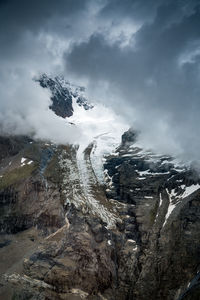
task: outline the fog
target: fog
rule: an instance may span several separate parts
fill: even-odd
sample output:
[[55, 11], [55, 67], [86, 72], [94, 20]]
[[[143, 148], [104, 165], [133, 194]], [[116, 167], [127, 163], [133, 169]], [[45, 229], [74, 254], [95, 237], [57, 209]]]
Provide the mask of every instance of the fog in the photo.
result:
[[198, 1], [171, 0], [159, 1], [133, 1], [129, 0], [121, 1], [117, 0], [103, 1], [35, 1], [31, 3], [24, 1], [5, 1], [0, 1], [0, 62], [1, 66], [0, 81], [0, 119], [2, 132], [26, 134], [30, 133], [39, 138], [50, 139], [59, 142], [75, 142], [87, 134], [82, 130], [66, 124], [67, 122], [56, 116], [48, 109], [50, 98], [49, 93], [36, 84], [32, 79], [35, 75], [43, 73], [52, 74], [64, 74], [66, 78], [78, 84], [86, 85], [88, 95], [92, 102], [100, 103], [107, 106], [122, 118], [131, 126], [140, 132], [140, 138], [143, 144], [160, 152], [172, 154], [188, 161], [200, 159], [199, 117], [200, 105], [199, 95], [200, 91], [200, 9]]

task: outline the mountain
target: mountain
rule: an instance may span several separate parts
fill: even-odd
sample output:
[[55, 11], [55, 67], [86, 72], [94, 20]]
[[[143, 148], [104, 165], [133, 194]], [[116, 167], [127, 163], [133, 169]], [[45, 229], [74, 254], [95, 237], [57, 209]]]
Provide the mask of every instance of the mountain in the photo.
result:
[[[0, 266], [1, 277], [0, 299], [25, 300], [45, 299], [54, 300], [68, 299], [115, 300], [161, 300], [189, 300], [200, 299], [199, 264], [200, 216], [200, 181], [198, 173], [170, 156], [152, 152], [139, 143], [138, 133], [113, 116], [110, 111], [97, 105], [92, 107], [82, 93], [83, 89], [70, 84], [60, 77], [53, 78], [43, 75], [38, 80], [42, 87], [50, 89], [52, 102], [51, 109], [60, 117], [67, 117], [70, 123], [83, 128], [86, 135], [84, 141], [77, 141], [77, 145], [58, 145], [48, 141], [35, 140], [29, 137], [19, 136], [0, 137], [0, 253], [1, 257]], [[82, 94], [83, 101], [79, 100]]]
[[55, 114], [63, 118], [69, 117], [73, 115], [73, 98], [78, 105], [82, 107], [86, 110], [92, 109], [93, 105], [89, 103], [85, 97], [84, 93], [85, 91], [84, 87], [80, 87], [78, 86], [72, 85], [61, 76], [52, 77], [45, 75], [47, 74], [43, 74], [39, 77], [34, 79], [36, 80], [34, 81], [39, 82], [39, 83], [43, 88], [47, 88], [51, 93], [51, 99], [52, 103], [49, 108], [55, 112]]

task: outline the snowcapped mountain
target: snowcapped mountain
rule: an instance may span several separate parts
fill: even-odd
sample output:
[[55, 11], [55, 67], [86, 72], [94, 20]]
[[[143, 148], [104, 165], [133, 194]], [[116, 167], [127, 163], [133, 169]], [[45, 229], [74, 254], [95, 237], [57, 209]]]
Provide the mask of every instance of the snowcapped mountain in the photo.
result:
[[107, 107], [99, 104], [93, 105], [86, 99], [84, 88], [73, 85], [61, 77], [50, 77], [44, 74], [37, 79], [42, 87], [50, 90], [52, 103], [50, 107], [61, 120], [68, 126], [79, 128], [82, 134], [75, 144], [58, 145], [50, 141], [42, 141], [20, 136], [0, 137], [0, 255], [4, 258], [1, 263], [1, 282], [0, 294], [5, 300], [14, 299], [47, 299], [52, 300], [59, 299], [124, 300], [128, 299], [143, 300], [149, 299], [156, 300], [192, 300], [194, 295], [198, 294], [199, 278], [200, 200], [200, 180], [196, 171], [185, 166], [170, 156], [155, 153], [141, 145], [137, 133], [122, 119]]
[[81, 107], [82, 107], [86, 110], [92, 109], [93, 105], [89, 103], [84, 94], [85, 90], [84, 87], [82, 87], [76, 86], [71, 84], [67, 81], [61, 76], [52, 77], [45, 75], [47, 74], [42, 74], [39, 78], [35, 78], [35, 80], [39, 82], [41, 86], [41, 87], [49, 89], [52, 95], [51, 97], [52, 103], [50, 107], [56, 114], [57, 115], [64, 118], [69, 117], [73, 115], [73, 98], [77, 104]]

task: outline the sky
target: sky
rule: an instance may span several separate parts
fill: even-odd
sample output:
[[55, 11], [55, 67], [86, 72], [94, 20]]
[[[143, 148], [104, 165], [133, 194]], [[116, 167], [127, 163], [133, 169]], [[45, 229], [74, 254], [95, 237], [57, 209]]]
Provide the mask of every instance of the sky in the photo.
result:
[[199, 116], [200, 104], [200, 1], [194, 0], [122, 0], [45, 0], [41, 1], [13, 0], [0, 0], [0, 114], [1, 132], [24, 134], [34, 132], [36, 137], [53, 139], [58, 136], [60, 142], [76, 142], [80, 137], [81, 133], [75, 129], [66, 128], [65, 122], [57, 118], [48, 108], [50, 101], [48, 92], [37, 85], [31, 78], [45, 72], [53, 75], [64, 74], [65, 78], [76, 84], [86, 85], [88, 96], [94, 102], [107, 106], [124, 119], [135, 129], [140, 132], [140, 139], [146, 146], [161, 152], [181, 157], [187, 161], [200, 160]]

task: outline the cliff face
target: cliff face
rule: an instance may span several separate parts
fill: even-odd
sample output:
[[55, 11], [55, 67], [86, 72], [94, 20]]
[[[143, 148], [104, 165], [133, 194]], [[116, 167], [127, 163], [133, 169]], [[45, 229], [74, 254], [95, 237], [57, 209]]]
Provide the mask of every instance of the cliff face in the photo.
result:
[[[158, 156], [150, 152], [145, 152], [141, 149], [130, 144], [129, 138], [118, 150], [118, 156], [110, 157], [105, 164], [106, 172], [108, 175], [108, 181], [111, 182], [109, 189], [107, 189], [107, 197], [112, 198], [124, 203], [130, 203], [134, 204], [131, 218], [125, 219], [124, 224], [126, 237], [133, 240], [136, 245], [135, 249], [137, 260], [136, 267], [138, 272], [130, 273], [132, 287], [133, 299], [198, 299], [199, 295], [198, 289], [198, 280], [192, 283], [193, 278], [197, 278], [199, 262], [199, 213], [200, 205], [199, 180], [195, 171], [188, 170], [184, 167], [176, 166], [170, 157]], [[122, 256], [119, 253], [119, 262]]]
[[148, 299], [199, 299], [199, 277], [198, 273], [199, 259], [200, 217], [200, 204], [199, 180], [194, 171], [176, 165], [172, 158], [143, 151], [135, 144], [136, 136], [134, 132], [130, 131], [123, 135], [121, 144], [112, 155], [107, 156], [104, 165], [105, 183], [100, 182], [95, 174], [94, 161], [95, 143], [90, 144], [83, 152], [78, 146], [57, 146], [49, 143], [34, 141], [24, 137], [17, 137], [1, 138], [0, 185], [0, 224], [1, 234], [0, 238], [1, 270], [1, 299], [135, 299], [139, 300]]

